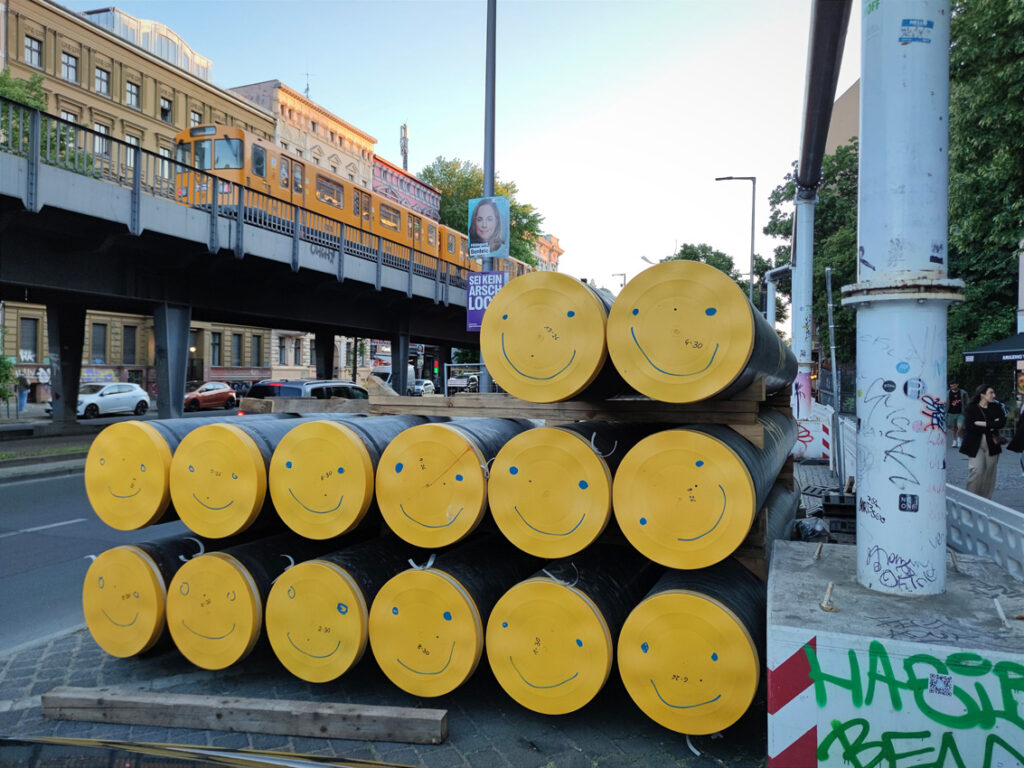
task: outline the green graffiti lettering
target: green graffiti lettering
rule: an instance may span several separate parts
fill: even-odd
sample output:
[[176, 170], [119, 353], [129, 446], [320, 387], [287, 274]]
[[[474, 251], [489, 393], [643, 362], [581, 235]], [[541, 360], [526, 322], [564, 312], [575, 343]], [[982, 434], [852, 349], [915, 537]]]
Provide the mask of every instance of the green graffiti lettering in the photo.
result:
[[1022, 765], [1024, 765], [1024, 754], [1008, 743], [996, 734], [989, 734], [986, 743], [983, 768], [992, 768], [993, 765], [1000, 766], [1006, 764], [1001, 761], [998, 763], [993, 763], [994, 751], [997, 744], [1002, 747], [1006, 754], [1012, 756]]
[[[869, 706], [873, 701], [876, 682], [884, 684], [888, 687], [891, 703], [894, 710], [899, 712], [902, 708], [901, 691], [909, 688], [908, 684], [897, 680], [890, 659], [884, 646], [876, 640], [870, 643], [869, 652], [868, 684], [865, 702]], [[882, 666], [882, 673], [878, 671], [878, 666]]]
[[[946, 731], [938, 735], [938, 747], [927, 745], [934, 735], [929, 731], [916, 731], [912, 732], [884, 731], [877, 740], [869, 740], [870, 724], [865, 718], [855, 718], [845, 722], [831, 720], [831, 729], [818, 746], [816, 756], [819, 761], [828, 761], [835, 745], [842, 750], [838, 756], [850, 768], [968, 768], [952, 731]], [[1019, 745], [1012, 745], [998, 734], [991, 733], [986, 736], [982, 763], [969, 768], [1001, 768], [1009, 765], [1005, 758], [1013, 757], [1019, 765], [1024, 765], [1024, 754], [1019, 749]], [[911, 741], [924, 742], [907, 751], [897, 751], [897, 741]], [[934, 760], [926, 762], [904, 762], [936, 751]]]
[[1002, 697], [1002, 707], [1001, 716], [1024, 730], [1024, 721], [1018, 711], [1019, 704], [1014, 693], [1024, 693], [1024, 666], [1010, 661], [1000, 661], [993, 666], [993, 674], [999, 681], [999, 685]]
[[976, 727], [982, 719], [980, 707], [962, 687], [954, 685], [951, 694], [963, 704], [964, 714], [951, 714], [933, 708], [924, 696], [928, 691], [928, 677], [918, 678], [916, 674], [915, 665], [922, 664], [930, 666], [939, 674], [948, 674], [948, 669], [941, 661], [927, 654], [917, 654], [906, 659], [904, 665], [911, 687], [914, 692], [915, 702], [920, 712], [934, 722], [949, 728], [964, 729]]
[[860, 669], [856, 654], [852, 649], [848, 651], [848, 656], [850, 668], [850, 678], [845, 678], [831, 675], [823, 672], [819, 663], [815, 649], [809, 645], [805, 645], [804, 650], [810, 666], [810, 678], [814, 683], [816, 701], [819, 707], [825, 707], [827, 700], [826, 682], [850, 691], [851, 701], [855, 707], [860, 707], [863, 702], [863, 691], [860, 676]]
[[952, 673], [967, 676], [981, 677], [987, 674], [991, 670], [993, 665], [991, 661], [975, 653], [967, 652], [951, 654], [946, 660], [946, 664]]
[[[934, 747], [926, 747], [906, 752], [896, 752], [893, 741], [906, 739], [921, 740], [931, 738], [931, 733], [927, 731], [917, 732], [882, 732], [881, 739], [884, 745], [883, 753], [888, 765], [894, 768], [898, 768], [900, 759], [913, 757], [935, 751]], [[920, 768], [921, 763], [915, 763], [914, 768]]]
[[942, 768], [947, 765], [947, 761], [951, 756], [955, 761], [956, 768], [967, 768], [965, 763], [956, 744], [952, 733], [948, 731], [942, 733], [938, 756], [934, 764], [934, 768]]
[[[843, 723], [836, 719], [831, 722], [832, 729], [819, 744], [817, 751], [817, 757], [819, 761], [827, 760], [833, 743], [837, 741], [842, 749], [841, 754], [843, 761], [850, 764], [851, 768], [873, 768], [879, 764], [882, 757], [883, 744], [879, 741], [875, 742], [864, 742], [871, 727], [867, 720], [862, 718], [856, 718]], [[866, 751], [877, 751], [870, 762], [862, 762], [861, 757]], [[848, 733], [855, 729], [860, 729], [851, 743]]]

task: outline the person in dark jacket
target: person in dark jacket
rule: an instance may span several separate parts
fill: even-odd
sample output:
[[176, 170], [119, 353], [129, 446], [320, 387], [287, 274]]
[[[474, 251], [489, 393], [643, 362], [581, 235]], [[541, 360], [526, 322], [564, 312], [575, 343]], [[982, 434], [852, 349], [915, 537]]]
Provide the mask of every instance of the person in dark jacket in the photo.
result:
[[1024, 405], [1023, 403], [1018, 414], [1015, 431], [1013, 437], [1006, 446], [1008, 450], [1022, 454], [1020, 458], [1022, 473], [1024, 473]]
[[969, 492], [990, 499], [995, 486], [998, 456], [1001, 451], [999, 432], [1005, 425], [1005, 417], [1002, 407], [993, 404], [995, 397], [994, 387], [984, 384], [978, 387], [970, 403], [965, 406], [965, 433], [959, 452], [969, 457], [969, 472], [966, 488]]

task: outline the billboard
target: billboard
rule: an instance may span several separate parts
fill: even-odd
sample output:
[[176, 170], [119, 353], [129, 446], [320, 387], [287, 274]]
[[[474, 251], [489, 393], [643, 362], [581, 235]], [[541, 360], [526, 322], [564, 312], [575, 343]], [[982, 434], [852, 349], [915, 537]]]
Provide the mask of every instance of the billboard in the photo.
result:
[[470, 199], [468, 207], [469, 211], [468, 231], [469, 235], [469, 256], [475, 259], [483, 259], [489, 256], [496, 258], [509, 256], [509, 203], [506, 197], [494, 197]]
[[468, 276], [467, 309], [467, 332], [479, 332], [485, 311], [491, 300], [496, 294], [508, 281], [508, 274], [504, 272], [471, 272]]

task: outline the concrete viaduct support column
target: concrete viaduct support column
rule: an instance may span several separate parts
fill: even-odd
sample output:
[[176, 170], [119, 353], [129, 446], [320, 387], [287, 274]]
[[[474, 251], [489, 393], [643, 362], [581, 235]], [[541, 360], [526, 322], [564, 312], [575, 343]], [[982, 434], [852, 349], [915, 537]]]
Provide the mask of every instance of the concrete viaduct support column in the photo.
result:
[[814, 215], [817, 198], [814, 189], [798, 188], [794, 203], [795, 207], [794, 218], [795, 247], [792, 268], [792, 345], [798, 364], [797, 377], [794, 384], [791, 405], [795, 416], [798, 420], [810, 418], [812, 409], [811, 377], [812, 373], [813, 288], [814, 228]]
[[315, 364], [317, 377], [323, 379], [335, 379], [335, 336], [334, 332], [317, 330], [314, 335], [315, 347]]
[[863, 4], [862, 29], [858, 235], [858, 283], [844, 287], [844, 303], [857, 308], [857, 578], [863, 586], [877, 591], [905, 595], [932, 595], [944, 592], [946, 552], [946, 426], [947, 306], [958, 298], [962, 282], [947, 279], [948, 80], [950, 11], [948, 0], [890, 0]]
[[410, 336], [407, 323], [402, 323], [406, 328], [391, 336], [392, 352], [391, 356], [392, 370], [392, 388], [400, 395], [405, 395], [412, 383], [408, 375], [408, 366], [410, 343]]
[[183, 416], [185, 385], [188, 361], [189, 328], [191, 317], [191, 307], [171, 305], [163, 303], [156, 306], [153, 312], [157, 377], [157, 407], [159, 417], [164, 419]]
[[51, 370], [52, 416], [54, 422], [73, 423], [77, 417], [77, 406], [83, 354], [85, 307], [71, 303], [54, 304], [47, 303], [47, 335]]

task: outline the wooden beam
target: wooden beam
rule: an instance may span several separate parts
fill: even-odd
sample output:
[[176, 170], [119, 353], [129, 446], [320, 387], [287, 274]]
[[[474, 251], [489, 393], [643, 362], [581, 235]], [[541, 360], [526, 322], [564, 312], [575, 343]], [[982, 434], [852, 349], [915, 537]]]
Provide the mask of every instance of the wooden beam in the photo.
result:
[[55, 719], [283, 735], [287, 736], [436, 744], [443, 742], [447, 735], [447, 710], [233, 697], [127, 691], [105, 688], [58, 687], [42, 695], [42, 715]]

